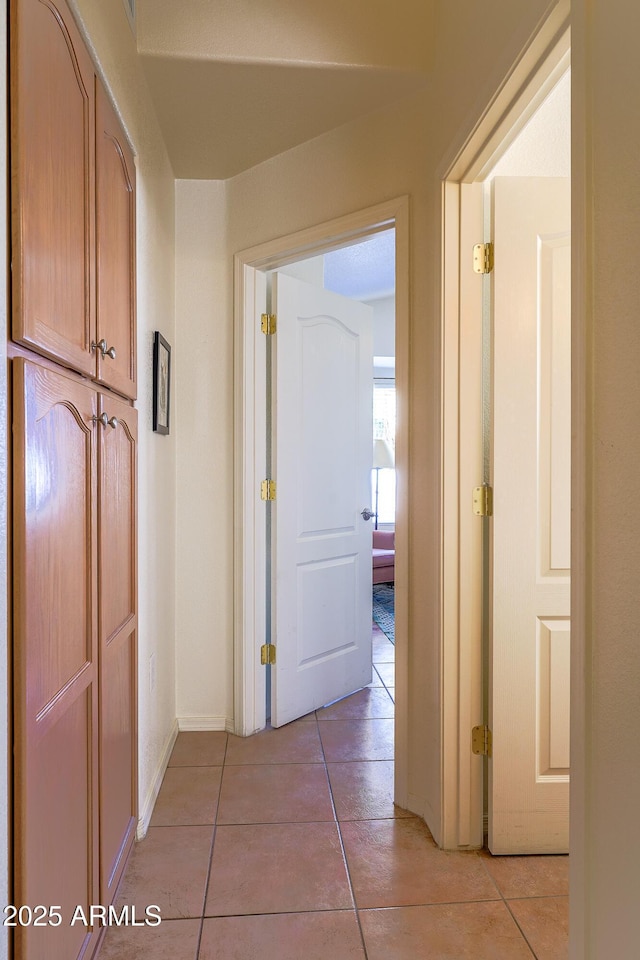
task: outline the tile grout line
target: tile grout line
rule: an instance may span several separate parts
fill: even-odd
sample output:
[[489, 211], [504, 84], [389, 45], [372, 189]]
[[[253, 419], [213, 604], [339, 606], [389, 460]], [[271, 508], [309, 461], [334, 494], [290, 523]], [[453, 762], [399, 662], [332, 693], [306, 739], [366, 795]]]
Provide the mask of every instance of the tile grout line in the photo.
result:
[[503, 895], [502, 899], [509, 913], [521, 934], [525, 942], [529, 948], [532, 954], [532, 956], [538, 960], [538, 954], [534, 949], [518, 920], [511, 909], [508, 901]]
[[509, 914], [512, 918], [524, 941], [531, 952], [533, 959], [538, 960], [538, 956], [528, 939], [521, 926], [510, 907], [509, 903], [502, 890], [484, 862], [484, 857], [477, 853], [476, 855], [481, 864], [484, 871], [494, 885], [499, 895], [500, 899], [504, 904]]
[[322, 752], [329, 793], [342, 854], [350, 892], [363, 950], [364, 960], [368, 960], [368, 954], [359, 912], [355, 896], [351, 874], [346, 854], [340, 823], [337, 814], [331, 781], [329, 774], [324, 746], [320, 732], [318, 719], [316, 710], [316, 723], [318, 727], [318, 735]]
[[[376, 664], [372, 662], [372, 666], [378, 676], [380, 681], [382, 684], [383, 688], [394, 704], [395, 704], [395, 698], [391, 694], [389, 689], [378, 670]], [[394, 675], [395, 673], [395, 660], [393, 661], [394, 669]]]
[[208, 864], [202, 906], [202, 915], [200, 919], [200, 925], [195, 956], [195, 960], [199, 960], [204, 928], [204, 924], [209, 886], [210, 882], [214, 847], [218, 824], [218, 817], [223, 777], [226, 760], [229, 741], [229, 735], [227, 732], [224, 753], [222, 760], [222, 770], [218, 790], [218, 794]]

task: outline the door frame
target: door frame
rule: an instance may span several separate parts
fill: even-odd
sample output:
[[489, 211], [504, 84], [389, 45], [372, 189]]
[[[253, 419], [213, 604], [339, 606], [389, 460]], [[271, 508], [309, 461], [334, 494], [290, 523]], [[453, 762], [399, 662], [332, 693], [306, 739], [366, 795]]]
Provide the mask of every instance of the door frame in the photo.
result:
[[267, 565], [265, 509], [260, 497], [260, 483], [265, 477], [266, 451], [266, 339], [260, 329], [260, 316], [266, 304], [266, 272], [304, 259], [357, 243], [383, 230], [395, 229], [395, 258], [396, 280], [395, 305], [397, 426], [396, 435], [396, 608], [395, 801], [403, 807], [408, 806], [408, 623], [409, 523], [408, 512], [409, 410], [409, 197], [403, 196], [241, 251], [234, 255], [234, 430], [235, 436], [234, 487], [234, 733], [245, 737], [266, 726], [266, 680], [258, 655], [264, 636], [267, 609], [266, 582]]
[[484, 834], [484, 758], [472, 754], [470, 746], [471, 727], [483, 723], [483, 594], [482, 523], [471, 511], [472, 488], [483, 483], [481, 395], [482, 365], [482, 277], [473, 275], [469, 269], [472, 245], [484, 240], [482, 182], [569, 65], [570, 49], [569, 0], [560, 0], [513, 66], [512, 71], [479, 120], [471, 135], [454, 149], [441, 167], [442, 237], [442, 304], [441, 327], [442, 357], [442, 511], [441, 515], [442, 573], [442, 846], [446, 849], [482, 847]]

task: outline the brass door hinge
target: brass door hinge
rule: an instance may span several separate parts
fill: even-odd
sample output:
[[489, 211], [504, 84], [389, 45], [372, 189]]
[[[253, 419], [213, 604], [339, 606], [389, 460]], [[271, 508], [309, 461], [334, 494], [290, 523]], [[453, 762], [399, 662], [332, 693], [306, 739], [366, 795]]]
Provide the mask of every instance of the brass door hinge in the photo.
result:
[[491, 485], [485, 484], [473, 489], [473, 511], [476, 516], [487, 517], [493, 516], [493, 491]]
[[261, 646], [261, 665], [272, 665], [276, 663], [276, 648], [274, 644], [265, 644]]
[[266, 479], [261, 482], [261, 499], [264, 501], [274, 501], [276, 498], [276, 484], [274, 480]]
[[475, 755], [492, 756], [492, 731], [485, 725], [479, 725], [472, 728], [472, 751]]
[[494, 245], [490, 242], [477, 244], [473, 247], [473, 268], [476, 273], [481, 274], [487, 274], [491, 273], [494, 267]]
[[276, 333], [277, 320], [276, 315], [265, 313], [261, 315], [261, 331], [266, 335], [272, 335]]

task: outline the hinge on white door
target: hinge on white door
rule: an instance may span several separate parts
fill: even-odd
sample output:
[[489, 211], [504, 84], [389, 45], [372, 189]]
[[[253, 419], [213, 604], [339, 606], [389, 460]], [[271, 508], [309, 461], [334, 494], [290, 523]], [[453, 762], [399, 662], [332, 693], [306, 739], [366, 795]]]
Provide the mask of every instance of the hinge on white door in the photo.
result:
[[261, 331], [266, 335], [272, 335], [276, 333], [277, 320], [276, 315], [265, 313], [261, 315]]
[[267, 643], [261, 646], [261, 665], [272, 665], [276, 663], [276, 648], [274, 644]]
[[486, 484], [473, 489], [473, 511], [476, 516], [487, 517], [493, 516], [493, 490], [490, 485]]
[[487, 242], [474, 245], [473, 252], [473, 268], [476, 273], [481, 274], [487, 274], [491, 273], [494, 267], [494, 246], [492, 242]]
[[472, 752], [477, 755], [492, 757], [492, 733], [487, 725], [479, 725], [472, 728]]
[[264, 501], [276, 501], [276, 484], [274, 480], [266, 479], [261, 482], [261, 499]]

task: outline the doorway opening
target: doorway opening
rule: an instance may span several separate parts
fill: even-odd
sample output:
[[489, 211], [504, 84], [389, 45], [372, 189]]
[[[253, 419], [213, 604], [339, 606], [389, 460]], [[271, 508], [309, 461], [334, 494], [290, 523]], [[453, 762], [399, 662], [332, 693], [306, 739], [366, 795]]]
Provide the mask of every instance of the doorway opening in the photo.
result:
[[[322, 516], [330, 524], [333, 511], [327, 506], [320, 509], [316, 499], [336, 499], [343, 491], [331, 490], [331, 471], [335, 468], [335, 485], [348, 489], [352, 444], [341, 444], [340, 436], [351, 400], [351, 371], [346, 370], [348, 392], [334, 411], [339, 422], [331, 423], [331, 398], [338, 389], [345, 343], [335, 335], [328, 350], [306, 328], [306, 322], [286, 313], [287, 299], [279, 293], [292, 277], [297, 297], [305, 296], [305, 312], [344, 309], [343, 324], [351, 312], [348, 301], [370, 308], [363, 320], [371, 337], [372, 360], [368, 383], [363, 384], [365, 408], [361, 427], [365, 437], [363, 462], [359, 464], [364, 490], [353, 504], [347, 490], [342, 518], [348, 525], [354, 506], [363, 507], [363, 520], [355, 512], [365, 545], [352, 583], [352, 564], [340, 563], [334, 582], [323, 583], [321, 571], [314, 585], [314, 627], [307, 623], [301, 609], [295, 619], [299, 661], [311, 672], [300, 649], [309, 641], [299, 635], [305, 630], [317, 629], [333, 635], [325, 648], [330, 661], [340, 656], [340, 633], [347, 646], [352, 633], [367, 632], [359, 659], [366, 660], [367, 673], [351, 680], [344, 665], [325, 688], [322, 665], [305, 698], [292, 716], [334, 703], [360, 690], [350, 701], [350, 709], [369, 719], [391, 718], [394, 698], [395, 588], [395, 452], [396, 428], [395, 345], [395, 230], [391, 228], [349, 245], [283, 266], [267, 274], [267, 300], [272, 311], [277, 298], [283, 302], [283, 313], [277, 310], [279, 335], [296, 337], [296, 362], [302, 365], [297, 393], [306, 412], [291, 419], [277, 412], [278, 403], [288, 403], [292, 371], [286, 370], [281, 399], [278, 395], [278, 351], [274, 339], [267, 343], [267, 406], [269, 444], [268, 475], [278, 474], [278, 464], [288, 465], [289, 457], [276, 449], [277, 444], [294, 445], [301, 453], [296, 469], [297, 490], [295, 500], [267, 505], [267, 595], [271, 601], [267, 616], [267, 635], [274, 640], [290, 618], [278, 615], [278, 602], [300, 607], [305, 595], [280, 589], [274, 575], [278, 562], [289, 563], [288, 551], [275, 548], [278, 531], [286, 536], [289, 525], [278, 524], [273, 508], [304, 513], [305, 487], [313, 487], [317, 474], [323, 474], [318, 488], [307, 493], [312, 499], [316, 528]], [[278, 666], [266, 666], [266, 718], [277, 726], [272, 710], [287, 722], [292, 712], [283, 708], [294, 698], [273, 688], [271, 680]], [[330, 543], [322, 545], [320, 552], [326, 565], [328, 556], [345, 553], [345, 544], [335, 545], [339, 527], [333, 526]], [[314, 357], [311, 368], [305, 365], [304, 351], [323, 354]], [[283, 329], [283, 324], [300, 326], [296, 334]], [[317, 660], [322, 641], [312, 642]], [[318, 383], [309, 382], [318, 363]], [[314, 437], [305, 452], [305, 435]], [[323, 604], [317, 604], [317, 593], [325, 594]], [[327, 301], [321, 291], [335, 295]], [[351, 623], [355, 599], [355, 628]], [[367, 581], [360, 592], [358, 580]]]
[[[293, 265], [326, 258], [330, 261], [335, 251], [354, 249], [381, 234], [394, 234], [395, 301], [394, 305], [395, 335], [394, 366], [396, 403], [395, 474], [397, 478], [394, 557], [395, 700], [395, 803], [408, 807], [407, 770], [407, 634], [408, 604], [407, 437], [409, 269], [407, 198], [402, 198], [239, 253], [235, 258], [237, 351], [236, 356], [236, 427], [239, 439], [236, 469], [236, 576], [238, 607], [236, 612], [235, 661], [236, 732], [244, 736], [264, 728], [266, 721], [266, 671], [259, 661], [269, 595], [267, 576], [267, 516], [258, 491], [264, 476], [268, 438], [262, 399], [266, 394], [266, 339], [260, 332], [260, 319], [267, 306], [268, 272], [276, 270], [284, 274], [301, 268]], [[378, 526], [389, 525], [379, 508]], [[373, 393], [373, 381], [369, 372], [369, 404]], [[372, 491], [368, 491], [366, 507], [371, 508]], [[371, 451], [373, 438], [370, 433], [367, 447]]]
[[[515, 195], [502, 203], [503, 187], [509, 178], [524, 184], [525, 203], [533, 198], [533, 181], [565, 180], [564, 202], [569, 199], [569, 31], [565, 13], [558, 11], [525, 54], [472, 138], [443, 177], [444, 254], [443, 287], [444, 456], [443, 563], [444, 586], [443, 845], [449, 848], [479, 847], [488, 842], [499, 853], [542, 852], [543, 848], [529, 845], [528, 827], [512, 832], [504, 845], [496, 842], [491, 820], [514, 802], [497, 795], [495, 774], [510, 729], [519, 731], [518, 753], [529, 753], [527, 806], [534, 808], [541, 788], [545, 802], [562, 807], [562, 826], [547, 824], [551, 838], [546, 852], [565, 851], [568, 820], [568, 608], [557, 609], [547, 597], [547, 611], [534, 611], [529, 601], [541, 582], [551, 590], [562, 584], [568, 602], [568, 563], [549, 562], [548, 543], [568, 543], [569, 437], [562, 424], [569, 425], [570, 259], [568, 236], [569, 225], [533, 228], [533, 312], [525, 322], [521, 313], [522, 293], [508, 294], [505, 319], [498, 260], [517, 246], [515, 234], [506, 237], [494, 217], [501, 210], [521, 211]], [[507, 549], [504, 544], [505, 489], [522, 465], [522, 413], [513, 405], [520, 386], [525, 394], [534, 439], [525, 476], [531, 489], [520, 512], [533, 520], [529, 548], [519, 539]], [[528, 689], [525, 699], [509, 683], [503, 688], [498, 637], [505, 598], [520, 612], [527, 610]], [[522, 596], [505, 580], [528, 552], [534, 579]], [[495, 242], [496, 264], [492, 273], [473, 272], [474, 245]], [[471, 502], [474, 489], [495, 485], [493, 517], [476, 516]], [[500, 380], [501, 370], [513, 373], [521, 334], [528, 323], [528, 373]], [[563, 129], [559, 140], [548, 134], [550, 114], [556, 108]], [[506, 423], [510, 421], [516, 443], [504, 446]], [[473, 728], [480, 733], [477, 752], [468, 749]], [[561, 477], [549, 477], [562, 452]], [[551, 434], [540, 439], [540, 426], [545, 418]], [[550, 278], [557, 288], [545, 294], [544, 285]], [[552, 799], [553, 791], [565, 788], [566, 796]], [[512, 643], [507, 659], [518, 662]], [[527, 712], [527, 727], [515, 712]], [[546, 304], [534, 303], [539, 294], [547, 296]], [[512, 640], [521, 629], [511, 624]], [[508, 766], [507, 780], [516, 779]]]

